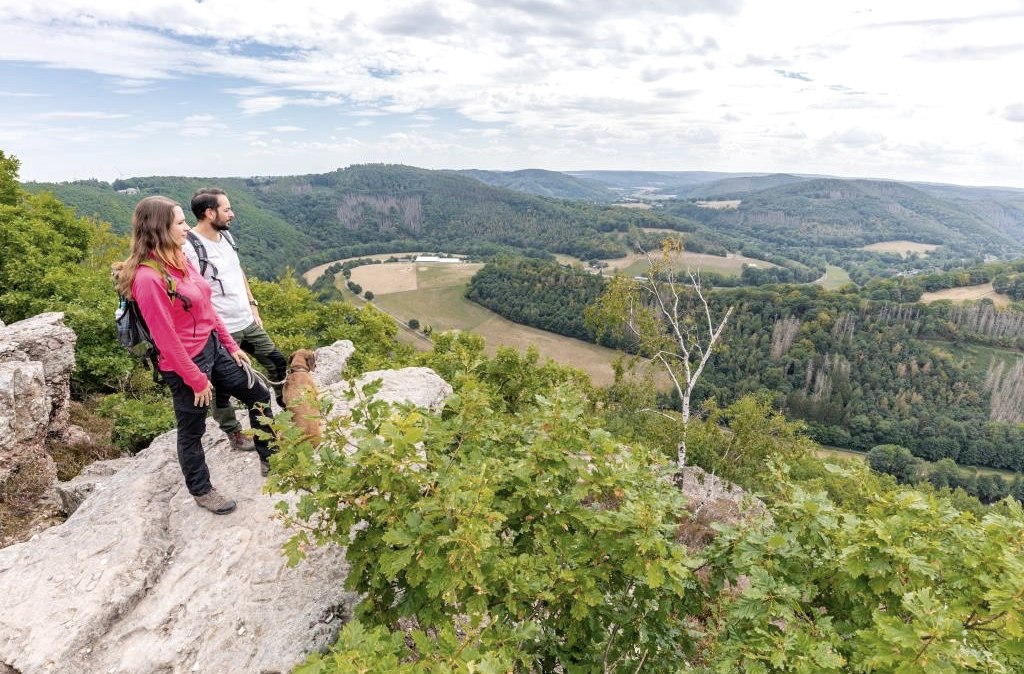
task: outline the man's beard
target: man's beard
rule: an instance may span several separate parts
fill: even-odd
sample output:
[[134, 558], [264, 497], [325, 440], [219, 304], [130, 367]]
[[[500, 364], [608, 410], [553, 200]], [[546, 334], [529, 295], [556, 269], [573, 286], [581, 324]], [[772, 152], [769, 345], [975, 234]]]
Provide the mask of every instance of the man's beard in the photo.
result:
[[230, 229], [230, 221], [224, 221], [217, 219], [211, 223], [214, 230], [219, 231], [225, 231]]

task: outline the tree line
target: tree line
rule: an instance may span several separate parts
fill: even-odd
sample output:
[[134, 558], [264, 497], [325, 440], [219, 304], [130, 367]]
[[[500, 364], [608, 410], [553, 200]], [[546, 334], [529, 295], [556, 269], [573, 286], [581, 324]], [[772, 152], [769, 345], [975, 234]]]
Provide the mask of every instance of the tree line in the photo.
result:
[[[1021, 349], [1024, 312], [996, 312], [988, 305], [964, 307], [943, 303], [924, 305], [873, 301], [853, 288], [838, 293], [807, 285], [717, 290], [709, 296], [714, 307], [737, 305], [735, 317], [697, 392], [697, 399], [714, 398], [725, 405], [749, 393], [766, 393], [792, 418], [806, 421], [813, 437], [824, 444], [865, 451], [881, 443], [905, 446], [916, 455], [934, 462], [947, 457], [960, 463], [1024, 471], [1024, 428], [1010, 413], [1023, 403], [1017, 367], [991, 372], [988, 361], [977, 366], [952, 351], [959, 344], [978, 344]], [[471, 282], [466, 296], [509, 319], [560, 334], [594, 341], [594, 332], [581, 317], [605, 288], [604, 278], [547, 261], [504, 258], [485, 266]]]

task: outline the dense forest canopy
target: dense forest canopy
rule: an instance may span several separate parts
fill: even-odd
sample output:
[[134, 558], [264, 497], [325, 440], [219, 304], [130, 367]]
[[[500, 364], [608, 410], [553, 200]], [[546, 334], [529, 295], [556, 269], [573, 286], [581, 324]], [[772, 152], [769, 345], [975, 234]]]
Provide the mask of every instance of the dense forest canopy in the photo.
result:
[[[866, 451], [876, 445], [891, 443], [909, 448], [916, 455], [934, 462], [946, 458], [962, 463], [1024, 472], [1024, 415], [1015, 411], [1024, 409], [1024, 309], [995, 310], [991, 303], [964, 306], [941, 302], [930, 305], [912, 303], [923, 290], [979, 281], [1000, 274], [1014, 276], [1020, 263], [989, 264], [976, 269], [902, 279], [899, 293], [907, 298], [904, 303], [891, 302], [877, 287], [833, 293], [812, 285], [718, 290], [710, 295], [714, 307], [738, 307], [722, 346], [697, 390], [698, 400], [712, 397], [727, 404], [750, 392], [772, 395], [778, 408], [808, 423], [814, 437], [825, 444]], [[594, 341], [594, 331], [581, 317], [606, 285], [600, 276], [547, 261], [501, 258], [487, 264], [469, 285], [466, 296], [512, 320], [565, 335]], [[964, 358], [962, 345], [983, 345], [984, 360]]]

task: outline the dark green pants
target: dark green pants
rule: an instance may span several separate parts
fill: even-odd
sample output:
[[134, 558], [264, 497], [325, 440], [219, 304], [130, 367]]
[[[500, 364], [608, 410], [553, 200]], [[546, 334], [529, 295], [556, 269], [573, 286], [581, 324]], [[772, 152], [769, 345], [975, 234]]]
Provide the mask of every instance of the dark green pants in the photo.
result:
[[[270, 380], [275, 382], [282, 381], [286, 377], [287, 365], [284, 357], [274, 344], [265, 330], [254, 322], [242, 330], [232, 333], [232, 337], [239, 346], [265, 368]], [[230, 394], [225, 392], [223, 396], [215, 391], [213, 415], [219, 426], [227, 435], [243, 430], [236, 416], [234, 408], [231, 404]], [[281, 395], [281, 385], [274, 387], [275, 395], [280, 405]]]

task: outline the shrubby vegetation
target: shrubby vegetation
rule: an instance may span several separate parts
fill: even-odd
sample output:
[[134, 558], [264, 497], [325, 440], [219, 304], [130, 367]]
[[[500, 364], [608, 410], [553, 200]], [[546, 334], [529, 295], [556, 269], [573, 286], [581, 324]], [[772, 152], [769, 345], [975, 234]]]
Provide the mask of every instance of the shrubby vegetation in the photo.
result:
[[[302, 494], [295, 508], [280, 507], [300, 529], [286, 549], [296, 564], [312, 543], [345, 544], [352, 569], [347, 585], [366, 597], [330, 652], [312, 655], [296, 672], [500, 672], [905, 672], [1014, 671], [1024, 665], [1020, 591], [1024, 570], [1017, 560], [1024, 524], [1020, 506], [1005, 504], [980, 516], [959, 508], [951, 494], [903, 488], [856, 465], [824, 466], [809, 454], [807, 440], [764, 402], [746, 398], [725, 409], [711, 408], [691, 433], [692, 457], [705, 467], [760, 491], [771, 516], [727, 528], [705, 549], [688, 549], [677, 538], [691, 517], [666, 474], [673, 471], [674, 446], [634, 412], [641, 401], [622, 389], [605, 397], [580, 396], [565, 368], [540, 366], [508, 350], [489, 360], [476, 336], [445, 334], [435, 352], [422, 357], [457, 386], [441, 413], [357, 401], [347, 438], [332, 428], [315, 461], [309, 444], [293, 443], [274, 459], [273, 488]], [[628, 446], [606, 427], [613, 420], [620, 431], [633, 419]], [[509, 396], [527, 372], [531, 388]]]

